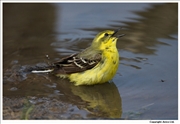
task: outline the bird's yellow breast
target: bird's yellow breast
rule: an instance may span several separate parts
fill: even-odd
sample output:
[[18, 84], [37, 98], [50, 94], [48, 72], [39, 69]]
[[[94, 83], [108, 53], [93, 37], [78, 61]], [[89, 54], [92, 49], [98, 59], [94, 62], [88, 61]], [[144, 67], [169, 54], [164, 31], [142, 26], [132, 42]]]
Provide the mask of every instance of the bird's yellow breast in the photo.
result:
[[118, 68], [119, 62], [119, 55], [117, 50], [114, 46], [113, 48], [108, 49], [103, 52], [102, 55], [102, 60], [93, 68], [89, 70], [87, 70], [83, 72], [71, 74], [67, 77], [71, 80], [70, 81], [75, 83], [75, 85], [90, 85], [104, 83], [112, 79], [114, 75], [115, 75]]

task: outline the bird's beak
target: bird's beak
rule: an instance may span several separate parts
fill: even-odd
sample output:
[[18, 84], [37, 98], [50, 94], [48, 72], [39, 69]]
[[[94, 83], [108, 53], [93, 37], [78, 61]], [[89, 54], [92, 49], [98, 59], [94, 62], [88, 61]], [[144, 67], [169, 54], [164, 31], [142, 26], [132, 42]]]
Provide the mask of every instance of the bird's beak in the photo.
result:
[[119, 31], [121, 28], [114, 30], [114, 34], [113, 32], [112, 37], [118, 32], [119, 32]]
[[121, 35], [116, 36], [119, 38], [125, 36], [125, 34], [121, 34]]
[[[113, 32], [112, 37], [119, 32], [122, 28], [117, 28], [119, 29], [114, 30], [114, 34]], [[124, 36], [126, 34], [122, 34], [117, 36], [118, 38]]]

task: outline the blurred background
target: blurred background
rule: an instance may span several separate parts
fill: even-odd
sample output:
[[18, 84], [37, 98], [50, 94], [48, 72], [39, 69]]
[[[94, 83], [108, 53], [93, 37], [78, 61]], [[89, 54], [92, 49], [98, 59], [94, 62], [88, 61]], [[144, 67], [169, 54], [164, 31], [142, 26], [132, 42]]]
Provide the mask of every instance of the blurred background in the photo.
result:
[[[106, 119], [134, 119], [138, 120], [153, 119], [178, 119], [178, 3], [3, 3], [3, 96], [3, 119], [13, 120], [16, 119]], [[42, 66], [57, 61], [64, 56], [79, 52], [90, 45], [96, 34], [107, 29], [114, 30], [122, 26], [122, 30], [118, 34], [127, 34], [118, 40], [117, 46], [120, 56], [120, 65], [117, 73], [111, 82], [99, 85], [87, 86], [75, 86], [67, 80], [60, 79], [50, 74], [32, 74], [28, 72], [28, 68], [35, 66]]]

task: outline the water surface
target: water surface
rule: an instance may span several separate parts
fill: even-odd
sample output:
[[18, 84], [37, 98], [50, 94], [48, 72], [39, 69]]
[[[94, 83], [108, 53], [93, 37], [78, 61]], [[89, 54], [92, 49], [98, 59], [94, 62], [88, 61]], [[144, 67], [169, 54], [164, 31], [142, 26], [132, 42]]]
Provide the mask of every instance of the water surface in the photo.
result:
[[[72, 3], [34, 4], [30, 3], [22, 4], [13, 4], [7, 3], [3, 5], [3, 119], [108, 119], [112, 118], [121, 119], [136, 119], [141, 120], [148, 119], [178, 119], [178, 34], [178, 4], [174, 3], [109, 3]], [[71, 54], [75, 52], [79, 52], [90, 45], [92, 40], [98, 32], [108, 29], [116, 29], [120, 27], [123, 27], [119, 34], [123, 33], [127, 35], [118, 40], [117, 46], [120, 56], [120, 65], [117, 73], [111, 82], [99, 85], [89, 86], [75, 86], [67, 80], [60, 79], [50, 74], [33, 74], [27, 73], [28, 68], [35, 66], [42, 66], [58, 60], [63, 57]]]

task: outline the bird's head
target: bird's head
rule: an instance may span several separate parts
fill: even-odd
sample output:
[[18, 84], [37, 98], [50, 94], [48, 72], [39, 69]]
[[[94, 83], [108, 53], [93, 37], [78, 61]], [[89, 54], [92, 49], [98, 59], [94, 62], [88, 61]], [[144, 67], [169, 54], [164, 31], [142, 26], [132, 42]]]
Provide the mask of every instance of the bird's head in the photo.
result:
[[[96, 35], [96, 36], [93, 41], [91, 46], [96, 49], [98, 50], [102, 50], [107, 49], [112, 47], [116, 47], [116, 43], [119, 37], [119, 36], [115, 37], [115, 33], [116, 35], [117, 33], [120, 29], [114, 31], [112, 30], [107, 30], [103, 31]], [[123, 35], [125, 34], [121, 35], [120, 36], [125, 36]]]

